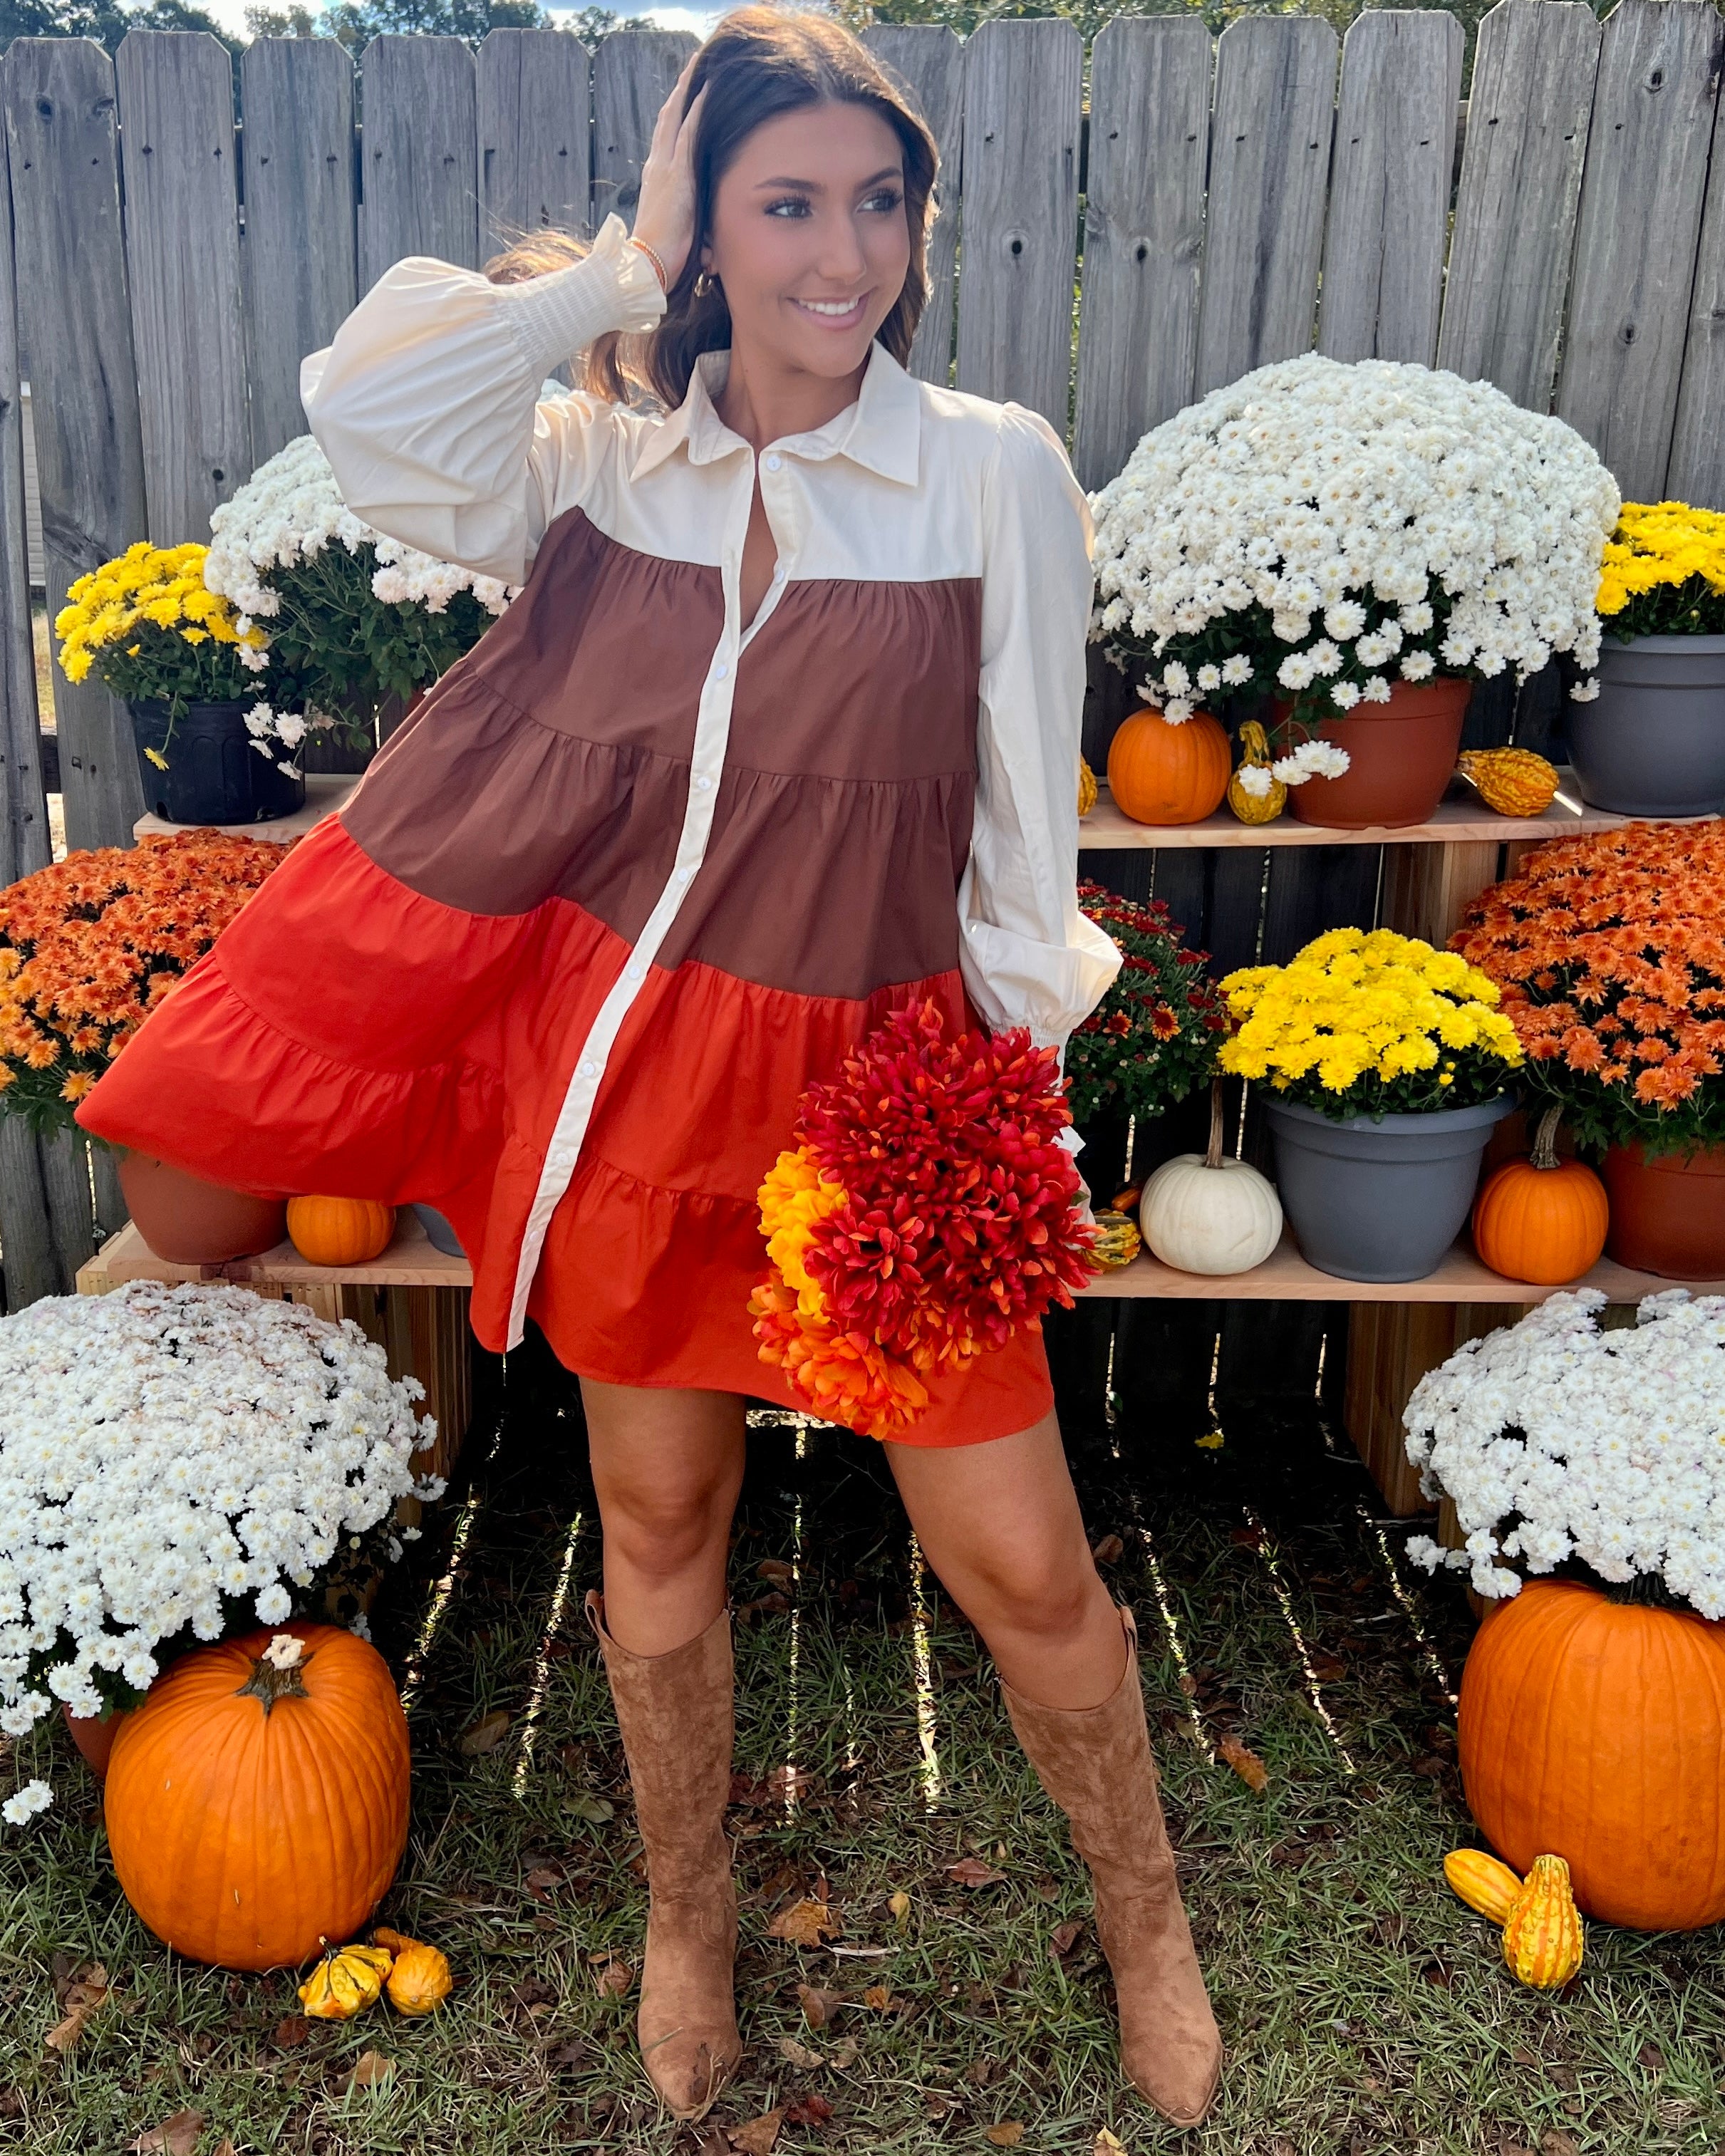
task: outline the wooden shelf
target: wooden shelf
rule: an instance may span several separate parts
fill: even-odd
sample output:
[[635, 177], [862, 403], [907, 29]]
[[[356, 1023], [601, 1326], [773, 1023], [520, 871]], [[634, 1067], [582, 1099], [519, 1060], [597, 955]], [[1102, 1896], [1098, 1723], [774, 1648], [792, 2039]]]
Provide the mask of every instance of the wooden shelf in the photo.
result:
[[1209, 848], [1455, 844], [1540, 840], [1620, 828], [1636, 820], [1711, 822], [1714, 818], [1638, 819], [1589, 807], [1581, 799], [1570, 772], [1564, 768], [1558, 797], [1547, 814], [1532, 819], [1503, 816], [1486, 809], [1476, 797], [1449, 798], [1441, 803], [1430, 822], [1410, 826], [1342, 829], [1299, 823], [1287, 812], [1268, 825], [1246, 826], [1225, 810], [1195, 824], [1170, 826], [1147, 825], [1132, 821], [1114, 806], [1104, 783], [1094, 809], [1080, 821], [1081, 851]]
[[[1221, 1276], [1188, 1274], [1163, 1265], [1146, 1251], [1130, 1265], [1101, 1276], [1079, 1293], [1086, 1298], [1301, 1301], [1360, 1302], [1533, 1305], [1561, 1291], [1559, 1287], [1508, 1280], [1484, 1265], [1466, 1242], [1458, 1240], [1433, 1272], [1420, 1281], [1374, 1284], [1343, 1279], [1317, 1269], [1301, 1257], [1291, 1233], [1286, 1230], [1272, 1255], [1250, 1272]], [[1600, 1288], [1612, 1303], [1634, 1304], [1645, 1296], [1681, 1286], [1696, 1294], [1725, 1294], [1725, 1280], [1679, 1281], [1625, 1268], [1605, 1259], [1579, 1280], [1562, 1284], [1563, 1288]]]
[[367, 1264], [346, 1267], [321, 1267], [308, 1264], [286, 1240], [265, 1252], [213, 1265], [184, 1265], [159, 1258], [148, 1250], [134, 1224], [129, 1222], [108, 1239], [90, 1265], [100, 1270], [105, 1286], [140, 1278], [180, 1282], [232, 1281], [258, 1286], [320, 1286], [345, 1285], [408, 1287], [468, 1288], [473, 1282], [469, 1260], [442, 1253], [432, 1245], [417, 1216], [404, 1207], [399, 1211], [396, 1236], [388, 1250]]
[[359, 783], [359, 774], [307, 774], [305, 801], [300, 808], [290, 816], [267, 821], [208, 826], [177, 824], [151, 814], [140, 818], [133, 826], [135, 839], [151, 834], [168, 834], [198, 828], [211, 828], [233, 836], [255, 838], [285, 844], [309, 832], [317, 822], [343, 808]]

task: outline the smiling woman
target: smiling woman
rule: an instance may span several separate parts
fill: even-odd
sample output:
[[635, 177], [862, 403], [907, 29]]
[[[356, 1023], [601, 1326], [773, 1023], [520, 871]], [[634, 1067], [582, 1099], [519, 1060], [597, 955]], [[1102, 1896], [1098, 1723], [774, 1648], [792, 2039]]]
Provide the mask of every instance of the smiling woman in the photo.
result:
[[[395, 263], [301, 373], [302, 401], [352, 512], [403, 544], [525, 588], [390, 739], [344, 811], [312, 832], [79, 1109], [85, 1126], [215, 1183], [435, 1205], [474, 1260], [474, 1327], [488, 1347], [515, 1348], [532, 1318], [581, 1384], [603, 1534], [604, 1597], [591, 1609], [619, 1713], [653, 1887], [638, 2027], [649, 2075], [680, 2118], [704, 2113], [741, 2058], [732, 1985], [737, 1918], [726, 1836], [733, 1704], [724, 1568], [751, 1394], [807, 1414], [786, 1373], [762, 1358], [748, 1304], [766, 1270], [761, 1191], [810, 1086], [833, 1081], [889, 1019], [925, 1006], [952, 1037], [986, 1027], [1007, 1057], [1061, 1048], [1114, 978], [1120, 953], [1076, 903], [1077, 778], [1091, 593], [1091, 521], [1057, 433], [1039, 413], [916, 380], [906, 367], [922, 309], [936, 151], [925, 123], [867, 49], [828, 16], [752, 7], [726, 18], [687, 67], [656, 122], [633, 236], [612, 216], [587, 249], [542, 236], [479, 274], [428, 257]], [[964, 1367], [942, 1367], [886, 1450], [926, 1558], [988, 1643], [1015, 1727], [1092, 1870], [1132, 2082], [1168, 2118], [1190, 2123], [1211, 2102], [1220, 2053], [1159, 1807], [1131, 1624], [1098, 1578], [1061, 1447], [1040, 1329], [1027, 1323]], [[1003, 1219], [1021, 1204], [1022, 1132], [1014, 1127], [983, 1194]], [[857, 1264], [891, 1270], [909, 1229], [858, 1231]], [[584, 352], [578, 391], [542, 400], [547, 367]], [[926, 1146], [887, 1147], [907, 1206]]]

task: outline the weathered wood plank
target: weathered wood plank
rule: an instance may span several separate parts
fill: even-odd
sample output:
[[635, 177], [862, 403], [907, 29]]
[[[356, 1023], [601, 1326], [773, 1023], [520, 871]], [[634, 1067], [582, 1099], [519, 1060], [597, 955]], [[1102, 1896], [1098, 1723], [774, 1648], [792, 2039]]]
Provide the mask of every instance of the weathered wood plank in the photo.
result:
[[1625, 0], [1606, 22], [1589, 134], [1557, 410], [1594, 445], [1629, 500], [1661, 499], [1671, 450], [1725, 41], [1725, 28], [1715, 10], [1674, 0]]
[[590, 213], [592, 156], [591, 54], [579, 39], [564, 30], [495, 28], [482, 41], [477, 55], [476, 80], [481, 261], [545, 227], [584, 234]]
[[13, 1312], [44, 1296], [74, 1292], [77, 1270], [95, 1251], [86, 1140], [81, 1132], [41, 1141], [33, 1137], [18, 1116], [0, 1116], [0, 1270], [3, 1275], [7, 1310]]
[[1141, 436], [1191, 401], [1197, 351], [1212, 63], [1209, 33], [1199, 20], [1121, 18], [1106, 24], [1093, 46], [1074, 451], [1075, 469], [1082, 485], [1098, 488], [1121, 469]]
[[[33, 418], [44, 535], [47, 603], [50, 619], [64, 603], [68, 584], [146, 533], [143, 461], [119, 195], [116, 105], [112, 62], [99, 44], [78, 38], [18, 38], [0, 60], [12, 187], [20, 333], [31, 357]], [[68, 845], [128, 844], [144, 800], [126, 711], [93, 678], [79, 685], [56, 680], [56, 716]]]
[[1714, 147], [1689, 315], [1672, 447], [1661, 495], [1713, 509], [1725, 507], [1725, 157], [1719, 153], [1724, 140], [1716, 116]]
[[874, 56], [902, 80], [935, 138], [941, 161], [927, 249], [928, 299], [911, 351], [908, 369], [919, 378], [945, 384], [951, 379], [958, 234], [959, 187], [962, 157], [965, 46], [954, 31], [943, 26], [878, 23], [861, 33]]
[[640, 172], [659, 113], [697, 39], [682, 31], [632, 31], [611, 33], [599, 42], [593, 59], [593, 206], [590, 218], [596, 228], [614, 209], [630, 224], [639, 192]]
[[1379, 358], [1430, 365], [1436, 352], [1464, 40], [1461, 23], [1446, 11], [1370, 10], [1356, 18], [1346, 33], [1325, 245], [1318, 350], [1341, 361]]
[[331, 38], [256, 38], [239, 58], [244, 121], [241, 139], [246, 222], [242, 243], [254, 468], [308, 429], [298, 390], [300, 364], [305, 355], [327, 346], [357, 297], [357, 244], [354, 158], [355, 86], [353, 64], [346, 49]]
[[24, 451], [11, 208], [5, 141], [0, 135], [0, 886], [47, 865], [52, 855], [44, 792], [32, 630], [23, 464]]
[[1219, 42], [1205, 254], [1195, 386], [1199, 397], [1260, 366], [1296, 356], [1312, 346], [1322, 246], [1336, 80], [1337, 38], [1329, 24], [1319, 18], [1244, 18], [1230, 24]]
[[243, 484], [252, 469], [239, 249], [233, 72], [227, 49], [209, 33], [133, 30], [121, 42], [117, 59], [126, 253], [150, 534], [160, 545], [208, 539], [211, 511]]
[[1481, 26], [1470, 95], [1466, 146], [1457, 198], [1438, 355], [1440, 365], [1468, 379], [1489, 379], [1518, 403], [1546, 411], [1556, 372], [1601, 31], [1592, 9], [1580, 0], [1501, 0]]
[[1066, 438], [1071, 377], [1082, 48], [1076, 26], [1066, 19], [989, 20], [970, 38], [966, 50], [962, 194], [963, 242], [958, 305], [957, 382], [959, 388], [1037, 409]]
[[391, 264], [408, 255], [428, 255], [469, 269], [478, 267], [477, 127], [474, 58], [466, 45], [457, 38], [388, 34], [374, 38], [364, 48], [361, 81], [362, 171], [359, 235], [361, 290], [367, 291]]

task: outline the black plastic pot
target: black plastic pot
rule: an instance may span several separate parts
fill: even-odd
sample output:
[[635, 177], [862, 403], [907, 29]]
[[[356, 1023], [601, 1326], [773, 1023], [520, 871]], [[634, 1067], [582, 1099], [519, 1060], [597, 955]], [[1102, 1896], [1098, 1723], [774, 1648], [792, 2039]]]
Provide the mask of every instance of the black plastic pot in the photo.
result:
[[[169, 706], [165, 703], [135, 701], [129, 703], [146, 807], [151, 812], [172, 823], [197, 825], [240, 824], [275, 819], [291, 814], [305, 803], [305, 778], [289, 777], [277, 767], [278, 747], [267, 757], [253, 747], [243, 716], [254, 700], [187, 705], [169, 733]], [[167, 757], [167, 769], [162, 769], [145, 752], [152, 748]]]

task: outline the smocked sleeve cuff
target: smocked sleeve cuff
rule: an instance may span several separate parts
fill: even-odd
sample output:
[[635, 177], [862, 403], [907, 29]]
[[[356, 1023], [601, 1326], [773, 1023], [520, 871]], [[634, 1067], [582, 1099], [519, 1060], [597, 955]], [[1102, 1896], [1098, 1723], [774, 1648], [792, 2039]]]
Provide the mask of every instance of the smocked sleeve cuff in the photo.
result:
[[526, 367], [536, 378], [572, 352], [585, 350], [599, 336], [610, 331], [636, 332], [649, 330], [665, 312], [665, 297], [649, 256], [629, 241], [622, 218], [614, 213], [607, 218], [586, 257], [564, 268], [517, 284], [495, 286], [496, 303]]

